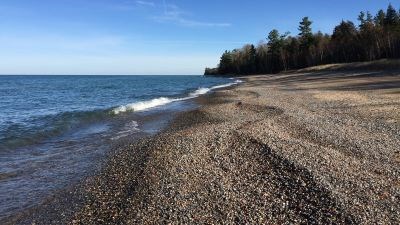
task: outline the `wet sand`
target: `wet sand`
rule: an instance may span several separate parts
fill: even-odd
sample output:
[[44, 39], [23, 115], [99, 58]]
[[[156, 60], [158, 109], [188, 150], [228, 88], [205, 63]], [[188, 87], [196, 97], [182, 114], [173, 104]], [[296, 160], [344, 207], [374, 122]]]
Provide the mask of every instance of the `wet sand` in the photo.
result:
[[178, 115], [168, 128], [156, 136], [120, 146], [100, 173], [87, 179], [80, 185], [60, 193], [46, 205], [25, 215], [14, 218], [10, 223], [63, 224], [212, 224], [220, 223], [231, 224], [400, 224], [400, 71], [352, 71], [330, 71], [296, 72], [283, 74], [245, 77], [245, 84], [201, 97], [197, 100], [201, 107]]

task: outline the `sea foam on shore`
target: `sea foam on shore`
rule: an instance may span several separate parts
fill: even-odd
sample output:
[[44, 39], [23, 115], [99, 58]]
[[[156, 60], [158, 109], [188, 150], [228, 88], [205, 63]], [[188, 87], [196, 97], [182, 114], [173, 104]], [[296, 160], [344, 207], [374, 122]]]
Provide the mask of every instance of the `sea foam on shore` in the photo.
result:
[[113, 113], [117, 115], [121, 113], [128, 112], [136, 112], [143, 111], [160, 106], [166, 105], [170, 103], [192, 99], [205, 94], [213, 90], [229, 87], [238, 84], [242, 83], [244, 81], [238, 80], [233, 81], [235, 82], [226, 83], [228, 84], [218, 85], [208, 88], [204, 88], [202, 87], [191, 93], [186, 97], [180, 98], [175, 98], [161, 97], [145, 101], [141, 101], [120, 106], [112, 110]]

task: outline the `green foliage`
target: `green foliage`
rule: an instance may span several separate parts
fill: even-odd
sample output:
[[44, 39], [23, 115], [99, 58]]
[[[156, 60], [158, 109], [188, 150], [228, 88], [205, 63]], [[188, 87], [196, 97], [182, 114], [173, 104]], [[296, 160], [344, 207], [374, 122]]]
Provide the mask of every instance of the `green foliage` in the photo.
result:
[[311, 30], [312, 21], [310, 21], [308, 17], [304, 17], [300, 23], [299, 30], [300, 31], [299, 36], [303, 38], [312, 36], [312, 28]]
[[218, 69], [219, 68], [206, 68], [205, 71], [204, 75], [217, 75], [219, 74]]
[[299, 33], [301, 44], [301, 46], [304, 51], [308, 51], [310, 47], [313, 43], [313, 35], [311, 25], [312, 25], [312, 21], [310, 21], [308, 17], [304, 17], [300, 23], [299, 29], [300, 33]]
[[386, 16], [384, 20], [384, 24], [387, 26], [393, 26], [398, 24], [399, 22], [399, 17], [396, 10], [394, 8], [390, 3], [389, 5], [386, 14]]
[[358, 47], [358, 32], [353, 22], [349, 21], [342, 21], [339, 25], [335, 27], [332, 36], [332, 42], [334, 46], [337, 46], [333, 52], [334, 56], [338, 61], [343, 62], [360, 61], [361, 59], [357, 57], [359, 52]]
[[219, 70], [218, 70], [220, 74], [226, 74], [230, 72], [232, 70], [233, 66], [233, 62], [231, 52], [227, 51], [225, 51], [223, 55], [221, 57], [219, 66]]
[[339, 25], [334, 28], [334, 31], [332, 37], [333, 40], [348, 41], [349, 41], [357, 35], [357, 30], [353, 22], [349, 21], [342, 21]]
[[374, 19], [375, 25], [378, 26], [384, 26], [385, 22], [386, 15], [384, 11], [383, 10], [379, 10], [377, 14]]
[[383, 58], [400, 58], [400, 13], [396, 11], [392, 5], [389, 5], [386, 11], [380, 9], [374, 18], [370, 12], [360, 12], [358, 18], [359, 24], [357, 27], [352, 21], [343, 21], [334, 28], [332, 35], [324, 34], [320, 32], [312, 33], [312, 22], [308, 17], [304, 17], [299, 24], [299, 32], [298, 36], [289, 36], [289, 33], [281, 34], [278, 30], [274, 29], [269, 32], [266, 43], [261, 43], [256, 47], [253, 45], [246, 45], [240, 49], [236, 49], [232, 51], [225, 51], [221, 57], [220, 63], [218, 67], [214, 69], [207, 68], [205, 73], [215, 75], [237, 75], [256, 74], [275, 73], [291, 69], [295, 69], [324, 64], [375, 60]]
[[269, 52], [274, 55], [280, 55], [285, 43], [285, 39], [287, 35], [288, 34], [280, 35], [278, 30], [274, 29], [269, 34], [267, 40], [268, 40]]
[[366, 24], [365, 13], [362, 11], [361, 11], [358, 17], [358, 19], [360, 22], [360, 28]]

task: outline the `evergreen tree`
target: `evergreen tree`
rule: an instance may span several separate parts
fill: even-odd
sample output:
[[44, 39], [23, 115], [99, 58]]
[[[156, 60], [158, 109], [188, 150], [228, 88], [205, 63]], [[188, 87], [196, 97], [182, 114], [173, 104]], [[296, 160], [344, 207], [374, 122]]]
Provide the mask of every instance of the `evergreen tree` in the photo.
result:
[[360, 53], [363, 60], [373, 60], [379, 56], [376, 55], [380, 55], [380, 46], [379, 39], [377, 35], [379, 33], [380, 33], [378, 28], [374, 24], [372, 16], [370, 12], [366, 12], [366, 19], [363, 21], [361, 18], [361, 13], [359, 17], [360, 25], [359, 24], [360, 29], [359, 34], [362, 47], [363, 51], [361, 52]]
[[278, 72], [278, 71], [287, 69], [286, 63], [286, 59], [285, 55], [283, 51], [284, 49], [285, 39], [288, 34], [288, 33], [281, 35], [278, 30], [274, 29], [269, 34], [267, 39], [268, 41], [269, 50], [271, 63], [271, 72]]
[[278, 30], [274, 29], [269, 33], [267, 40], [268, 40], [269, 52], [274, 55], [279, 55], [281, 51], [283, 46], [283, 42], [284, 36], [282, 36], [280, 35]]
[[312, 65], [312, 58], [310, 49], [313, 44], [314, 40], [313, 39], [312, 28], [311, 30], [312, 21], [310, 21], [308, 17], [304, 17], [300, 23], [298, 30], [300, 31], [299, 35], [300, 41], [300, 51], [301, 56], [299, 60], [300, 60], [300, 64], [302, 67], [306, 67]]
[[375, 25], [378, 26], [383, 26], [385, 23], [385, 19], [386, 15], [384, 11], [383, 10], [379, 10], [377, 14], [374, 19]]
[[339, 25], [335, 27], [332, 35], [324, 34], [320, 32], [313, 34], [311, 27], [312, 23], [308, 17], [304, 17], [300, 23], [298, 36], [288, 36], [288, 33], [282, 35], [275, 29], [268, 34], [267, 43], [260, 43], [256, 49], [254, 45], [246, 45], [242, 48], [224, 52], [220, 60], [218, 68], [214, 69], [207, 68], [205, 74], [227, 74], [231, 75], [236, 74], [271, 73], [279, 72], [283, 70], [303, 68], [308, 66], [319, 65], [327, 63], [349, 62], [374, 60], [384, 58], [400, 58], [400, 13], [396, 11], [392, 5], [389, 5], [386, 12], [380, 9], [374, 18], [370, 12], [360, 12], [358, 17], [359, 23], [358, 30], [352, 21], [342, 21]]
[[361, 30], [362, 28], [366, 23], [365, 14], [363, 11], [361, 11], [358, 17], [359, 22], [360, 20], [360, 24], [359, 26]]
[[340, 25], [336, 26], [332, 35], [332, 40], [335, 45], [338, 46], [336, 52], [336, 57], [337, 55], [338, 62], [348, 62], [352, 61], [350, 59], [355, 57], [355, 55], [357, 55], [356, 51], [357, 41], [356, 43], [357, 30], [353, 22], [349, 21], [342, 21]]
[[231, 72], [232, 66], [232, 59], [231, 52], [227, 51], [225, 51], [223, 55], [221, 57], [219, 67], [219, 74], [227, 74]]
[[312, 36], [313, 38], [311, 24], [312, 26], [312, 21], [310, 21], [308, 17], [304, 17], [300, 23], [298, 30], [300, 31], [299, 36], [300, 36], [301, 42], [302, 47], [306, 49], [311, 46], [312, 42]]
[[373, 18], [372, 14], [368, 11], [367, 10], [366, 21], [366, 22], [372, 24], [373, 22]]
[[249, 73], [252, 74], [256, 73], [257, 71], [256, 62], [257, 54], [255, 46], [252, 44], [249, 49], [248, 56], [248, 62], [247, 62], [249, 69]]
[[399, 21], [399, 17], [396, 10], [394, 8], [390, 3], [387, 9], [386, 16], [384, 20], [384, 24], [387, 26], [392, 26], [397, 25]]
[[311, 30], [312, 21], [309, 20], [309, 17], [304, 17], [300, 23], [299, 30], [300, 31], [299, 36], [304, 37], [308, 37], [312, 35], [312, 28]]

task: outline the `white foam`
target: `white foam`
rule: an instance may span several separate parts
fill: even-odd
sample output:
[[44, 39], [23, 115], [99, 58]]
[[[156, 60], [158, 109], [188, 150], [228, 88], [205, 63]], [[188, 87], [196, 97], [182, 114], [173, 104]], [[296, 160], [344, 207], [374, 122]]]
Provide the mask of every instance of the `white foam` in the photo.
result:
[[200, 88], [198, 89], [189, 95], [189, 96], [193, 97], [197, 97], [201, 95], [203, 95], [207, 93], [212, 89], [209, 88]]
[[135, 111], [142, 111], [159, 106], [165, 105], [174, 101], [176, 100], [164, 97], [160, 97], [162, 98], [158, 98], [147, 101], [143, 101], [135, 103], [132, 103], [127, 105], [121, 106], [113, 110], [113, 111], [115, 114], [119, 114], [124, 112]]
[[[234, 80], [236, 81], [231, 83], [220, 85], [214, 86], [209, 89], [213, 90], [223, 88], [229, 87], [243, 82], [244, 81], [238, 80]], [[234, 78], [229, 78], [232, 79]]]
[[142, 101], [121, 106], [117, 108], [113, 109], [113, 113], [116, 114], [120, 114], [120, 113], [133, 111], [134, 112], [143, 111], [160, 106], [168, 104], [174, 102], [187, 100], [192, 99], [205, 94], [211, 91], [212, 90], [229, 87], [244, 82], [240, 80], [235, 80], [235, 82], [229, 83], [227, 84], [214, 86], [210, 88], [200, 88], [193, 92], [188, 95], [188, 97], [180, 98], [172, 98], [162, 97], [154, 99], [147, 101]]
[[243, 81], [238, 79], [235, 81], [237, 84], [245, 82]]

